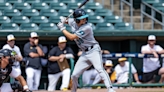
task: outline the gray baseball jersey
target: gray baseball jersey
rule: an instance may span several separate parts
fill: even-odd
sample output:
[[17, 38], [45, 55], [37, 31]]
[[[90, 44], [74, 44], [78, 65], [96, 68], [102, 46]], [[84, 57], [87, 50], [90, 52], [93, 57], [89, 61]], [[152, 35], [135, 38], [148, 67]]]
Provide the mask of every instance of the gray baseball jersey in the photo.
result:
[[92, 28], [89, 23], [83, 25], [79, 27], [78, 26], [74, 20], [73, 18], [69, 18], [68, 23], [71, 28], [73, 33], [80, 38], [78, 39], [76, 39], [74, 40], [80, 49], [81, 48], [83, 50], [87, 49], [87, 48], [96, 44], [98, 44], [98, 43], [95, 39], [93, 35], [93, 31]]

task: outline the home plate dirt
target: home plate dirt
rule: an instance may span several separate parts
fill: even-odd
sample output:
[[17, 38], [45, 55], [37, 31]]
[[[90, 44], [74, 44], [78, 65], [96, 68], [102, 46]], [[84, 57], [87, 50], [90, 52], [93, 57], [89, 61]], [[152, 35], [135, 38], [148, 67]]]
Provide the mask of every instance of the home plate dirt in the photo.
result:
[[[132, 89], [115, 89], [116, 92], [164, 92], [164, 88], [134, 88]], [[107, 92], [107, 90], [105, 89], [78, 89], [77, 92]], [[61, 91], [57, 90], [55, 91], [48, 91], [51, 92], [72, 92], [70, 90], [66, 91]], [[35, 92], [49, 92], [45, 90], [46, 91], [42, 90], [44, 91], [39, 90], [41, 91], [32, 91]]]

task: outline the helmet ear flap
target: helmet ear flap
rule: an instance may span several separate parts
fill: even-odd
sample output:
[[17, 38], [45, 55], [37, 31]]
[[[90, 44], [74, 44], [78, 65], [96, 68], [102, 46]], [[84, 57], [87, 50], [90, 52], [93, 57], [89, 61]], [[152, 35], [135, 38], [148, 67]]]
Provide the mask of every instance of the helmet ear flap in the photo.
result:
[[80, 20], [75, 18], [74, 19], [74, 20], [77, 24], [80, 23]]
[[87, 16], [85, 23], [88, 23], [88, 18]]

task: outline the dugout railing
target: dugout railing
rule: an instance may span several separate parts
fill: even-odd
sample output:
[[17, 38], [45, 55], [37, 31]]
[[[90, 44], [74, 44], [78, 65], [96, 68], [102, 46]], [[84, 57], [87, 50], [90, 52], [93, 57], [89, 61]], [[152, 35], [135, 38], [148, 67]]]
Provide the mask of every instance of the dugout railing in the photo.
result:
[[[112, 58], [117, 58], [115, 59], [119, 58], [124, 57], [128, 58], [130, 68], [129, 66], [129, 79], [127, 84], [115, 84], [115, 83], [111, 85], [118, 87], [139, 87], [154, 86], [164, 86], [164, 83], [148, 83], [150, 84], [146, 83], [137, 84], [139, 83], [133, 83], [132, 78], [131, 70], [132, 58], [145, 58], [154, 57], [153, 54], [149, 54], [135, 53], [113, 53], [109, 54], [105, 54], [104, 53], [103, 58], [111, 59]], [[82, 77], [81, 75], [79, 80], [80, 88], [85, 87], [99, 87], [97, 86], [105, 87], [105, 84], [94, 84], [96, 85], [89, 84], [83, 85], [82, 81]], [[159, 58], [164, 58], [164, 54], [159, 54]]]

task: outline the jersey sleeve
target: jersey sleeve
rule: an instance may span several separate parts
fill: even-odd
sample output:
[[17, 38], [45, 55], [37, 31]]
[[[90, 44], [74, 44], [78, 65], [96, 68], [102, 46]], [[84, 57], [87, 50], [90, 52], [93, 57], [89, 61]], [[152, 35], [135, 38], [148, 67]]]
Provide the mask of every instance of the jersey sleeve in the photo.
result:
[[69, 18], [68, 21], [68, 25], [71, 26], [73, 25], [71, 24], [75, 21], [74, 20], [73, 18]]
[[27, 45], [29, 44], [25, 44], [24, 49], [24, 53], [25, 57], [29, 56], [29, 54], [31, 51], [29, 46]]
[[89, 26], [84, 26], [84, 27], [76, 31], [74, 32], [76, 33], [74, 33], [77, 37], [82, 38], [89, 34], [91, 31], [91, 27]]
[[159, 45], [157, 45], [157, 51], [160, 51], [164, 49]]
[[5, 44], [2, 48], [3, 49], [5, 49], [5, 45], [6, 46]]
[[117, 80], [119, 77], [119, 71], [118, 67], [120, 66], [116, 65], [115, 70], [115, 75]]
[[142, 46], [141, 48], [141, 52], [143, 51], [147, 51], [146, 50], [145, 46]]
[[17, 48], [17, 55], [22, 56], [21, 52], [18, 46]]
[[137, 71], [134, 66], [135, 65], [131, 64], [131, 70], [133, 74], [137, 72]]
[[55, 49], [55, 47], [51, 50], [50, 51], [48, 55], [49, 57], [54, 56], [55, 56], [56, 47]]

